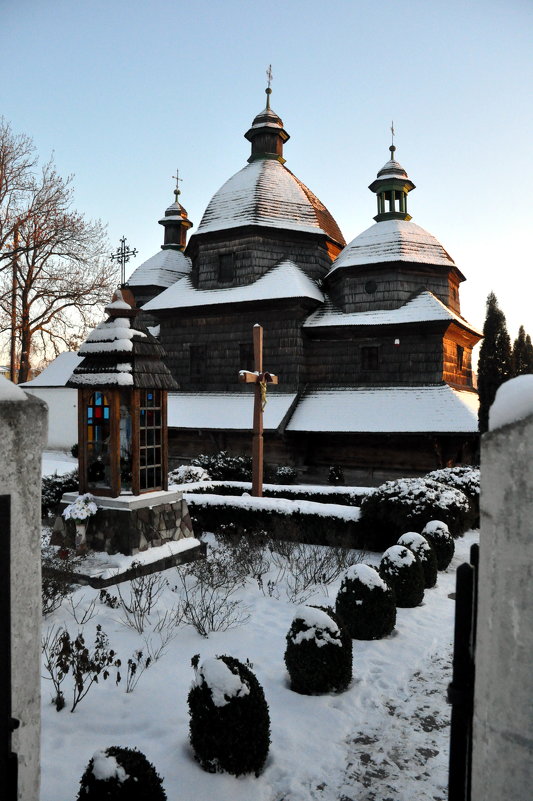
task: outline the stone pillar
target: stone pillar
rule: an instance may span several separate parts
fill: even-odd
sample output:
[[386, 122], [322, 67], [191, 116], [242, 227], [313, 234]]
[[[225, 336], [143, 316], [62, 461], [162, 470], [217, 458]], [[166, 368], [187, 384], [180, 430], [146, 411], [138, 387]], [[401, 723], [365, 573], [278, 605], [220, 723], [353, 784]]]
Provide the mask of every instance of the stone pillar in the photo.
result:
[[533, 610], [532, 595], [533, 571], [533, 420], [531, 416], [489, 432], [482, 438], [481, 463], [479, 602], [478, 606], [472, 771], [472, 801], [525, 801], [530, 798], [533, 781]]
[[[18, 801], [39, 801], [40, 781], [40, 689], [41, 623], [41, 455], [47, 439], [47, 408], [44, 402], [25, 393], [9, 381], [9, 387], [0, 387], [0, 428], [2, 439], [2, 458], [0, 462], [0, 494], [11, 496], [11, 646], [12, 676], [12, 716], [20, 721], [20, 727], [13, 733], [12, 748], [18, 758]], [[1, 536], [8, 536], [10, 532], [2, 531]]]

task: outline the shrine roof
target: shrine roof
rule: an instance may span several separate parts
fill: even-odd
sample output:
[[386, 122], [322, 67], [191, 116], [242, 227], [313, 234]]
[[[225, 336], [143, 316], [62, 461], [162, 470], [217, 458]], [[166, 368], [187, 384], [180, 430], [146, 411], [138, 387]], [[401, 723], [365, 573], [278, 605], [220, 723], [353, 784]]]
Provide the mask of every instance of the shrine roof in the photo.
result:
[[208, 305], [302, 297], [311, 298], [323, 303], [324, 296], [315, 283], [292, 261], [284, 260], [252, 284], [221, 289], [199, 290], [193, 286], [190, 276], [184, 277], [142, 307], [146, 311], [195, 307]]
[[248, 225], [256, 225], [312, 233], [322, 233], [343, 246], [345, 241], [337, 224], [325, 206], [296, 176], [276, 159], [256, 159], [232, 176], [215, 194], [209, 203], [197, 230], [196, 235]]
[[298, 404], [287, 426], [286, 431], [385, 433], [474, 433], [478, 431], [478, 395], [473, 392], [455, 390], [447, 385], [434, 386], [343, 389], [326, 389], [309, 391]]
[[482, 337], [481, 332], [474, 328], [461, 316], [450, 309], [444, 304], [432, 293], [426, 290], [421, 292], [397, 309], [377, 309], [370, 311], [350, 313], [345, 313], [330, 303], [312, 313], [304, 323], [304, 327], [361, 326], [386, 325], [396, 325], [412, 323], [435, 321], [444, 321], [455, 322]]
[[[252, 429], [254, 396], [252, 392], [219, 393], [207, 392], [203, 393], [171, 392], [168, 396], [168, 427], [190, 429], [218, 429], [245, 430]], [[295, 394], [274, 393], [269, 390], [264, 413], [264, 429], [273, 430], [278, 428], [289, 410], [296, 397]]]
[[156, 286], [166, 288], [191, 271], [191, 261], [179, 249], [166, 248], [159, 251], [136, 268], [127, 280], [127, 286]]
[[343, 267], [360, 266], [377, 263], [395, 261], [421, 263], [451, 267], [455, 265], [453, 260], [444, 248], [434, 236], [413, 222], [405, 220], [386, 220], [374, 224], [351, 241], [337, 257], [328, 275]]
[[81, 359], [76, 352], [67, 351], [59, 354], [41, 373], [32, 380], [18, 386], [31, 388], [36, 387], [64, 387], [67, 381], [70, 377], [74, 369], [81, 363]]

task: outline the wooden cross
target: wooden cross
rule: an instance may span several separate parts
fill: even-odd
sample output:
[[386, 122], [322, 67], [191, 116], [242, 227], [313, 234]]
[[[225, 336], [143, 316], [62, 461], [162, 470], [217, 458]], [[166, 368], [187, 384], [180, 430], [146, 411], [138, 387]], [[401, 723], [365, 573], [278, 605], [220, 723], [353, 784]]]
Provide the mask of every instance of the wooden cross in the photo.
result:
[[239, 379], [242, 383], [254, 383], [254, 391], [253, 433], [252, 452], [252, 495], [256, 497], [262, 497], [263, 473], [263, 413], [266, 402], [267, 384], [278, 384], [278, 376], [263, 371], [263, 328], [257, 323], [253, 329], [254, 365], [256, 371], [240, 370]]

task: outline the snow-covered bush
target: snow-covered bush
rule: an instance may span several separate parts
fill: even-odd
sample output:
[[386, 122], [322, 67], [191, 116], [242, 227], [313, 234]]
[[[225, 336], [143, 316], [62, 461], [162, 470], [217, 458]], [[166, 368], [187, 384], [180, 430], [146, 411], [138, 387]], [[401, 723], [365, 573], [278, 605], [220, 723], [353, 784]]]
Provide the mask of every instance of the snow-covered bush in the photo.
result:
[[244, 481], [251, 480], [252, 470], [252, 461], [251, 457], [245, 456], [232, 456], [225, 451], [221, 451], [217, 454], [212, 455], [206, 454], [202, 454], [192, 460], [191, 464], [204, 469], [213, 480], [227, 480]]
[[275, 482], [281, 484], [290, 485], [295, 483], [298, 475], [296, 468], [289, 466], [279, 466], [275, 469], [274, 474]]
[[352, 678], [352, 640], [332, 610], [321, 607], [303, 606], [297, 610], [286, 638], [285, 662], [290, 678], [292, 691], [308, 695], [321, 693], [340, 692], [346, 689]]
[[396, 606], [403, 608], [411, 608], [420, 604], [424, 596], [424, 577], [421, 565], [414, 553], [404, 546], [396, 545], [387, 549], [384, 553], [381, 560], [379, 570], [381, 577], [387, 582], [394, 592]]
[[167, 797], [160, 778], [155, 769], [142, 752], [134, 749], [112, 746], [104, 750], [97, 751], [91, 759], [80, 781], [80, 788], [77, 799], [82, 801], [136, 801], [166, 801]]
[[364, 564], [356, 564], [348, 569], [339, 589], [336, 600], [336, 614], [342, 621], [352, 638], [364, 640], [380, 639], [391, 633], [394, 628], [396, 620], [396, 606], [393, 592], [374, 567]]
[[425, 477], [441, 482], [446, 485], [462, 491], [467, 496], [470, 506], [470, 516], [468, 524], [473, 527], [479, 527], [480, 472], [479, 468], [470, 466], [458, 466], [460, 467], [446, 468], [433, 471]]
[[42, 482], [41, 511], [43, 517], [54, 515], [64, 493], [68, 492], [77, 491], [79, 482], [77, 469], [64, 475], [55, 474], [43, 477]]
[[431, 520], [426, 524], [422, 530], [422, 534], [433, 547], [436, 557], [438, 570], [445, 570], [450, 563], [455, 551], [455, 544], [448, 527], [446, 523], [441, 520]]
[[177, 484], [192, 483], [204, 481], [210, 481], [211, 477], [207, 471], [202, 467], [195, 465], [182, 465], [169, 472], [168, 477], [169, 484]]
[[401, 534], [409, 530], [421, 530], [426, 523], [437, 517], [446, 522], [455, 536], [461, 534], [467, 529], [470, 506], [468, 500], [463, 492], [428, 478], [405, 478], [386, 482], [362, 500], [361, 507], [360, 527], [367, 546], [377, 550], [382, 550], [395, 543]]
[[191, 661], [195, 671], [195, 678], [188, 697], [190, 720], [190, 740], [196, 758], [204, 770], [211, 772], [227, 772], [236, 776], [248, 773], [260, 774], [268, 754], [270, 739], [270, 722], [269, 713], [263, 690], [251, 669], [233, 657], [224, 655], [206, 660], [198, 666], [198, 655]]
[[435, 586], [437, 579], [437, 560], [435, 552], [432, 546], [424, 536], [415, 532], [407, 532], [400, 537], [397, 544], [404, 546], [411, 550], [419, 560], [421, 564], [424, 576], [424, 585], [426, 589]]

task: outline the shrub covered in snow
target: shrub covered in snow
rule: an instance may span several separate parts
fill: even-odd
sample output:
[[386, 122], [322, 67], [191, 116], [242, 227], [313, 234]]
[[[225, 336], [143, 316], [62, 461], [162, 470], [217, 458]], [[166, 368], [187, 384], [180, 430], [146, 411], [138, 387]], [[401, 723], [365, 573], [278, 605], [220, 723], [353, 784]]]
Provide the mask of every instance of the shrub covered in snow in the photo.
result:
[[432, 546], [435, 552], [438, 570], [445, 570], [449, 565], [454, 554], [455, 548], [454, 541], [445, 522], [441, 520], [432, 520], [423, 527], [422, 534]]
[[295, 484], [298, 474], [296, 468], [289, 466], [279, 466], [275, 469], [274, 474], [275, 482], [279, 484], [290, 485]]
[[426, 589], [435, 586], [437, 579], [437, 561], [435, 552], [432, 546], [424, 536], [415, 532], [407, 532], [400, 537], [397, 544], [404, 546], [411, 550], [419, 560], [424, 574], [424, 585]]
[[479, 468], [470, 466], [458, 466], [460, 467], [446, 468], [433, 471], [427, 475], [427, 477], [454, 488], [460, 490], [467, 496], [470, 506], [470, 517], [468, 523], [471, 527], [479, 527], [480, 472]]
[[194, 465], [182, 465], [169, 472], [168, 477], [169, 484], [175, 484], [192, 483], [204, 481], [210, 481], [211, 477], [207, 471], [202, 467]]
[[221, 451], [217, 454], [201, 454], [196, 458], [192, 460], [192, 465], [197, 466], [204, 469], [213, 480], [225, 480], [246, 481], [251, 480], [252, 470], [252, 461], [251, 457], [230, 455], [225, 451]]
[[342, 582], [336, 600], [336, 612], [351, 636], [356, 639], [368, 640], [381, 638], [391, 633], [394, 628], [396, 620], [396, 607], [393, 592], [386, 582], [382, 579], [375, 568], [365, 564], [356, 564], [348, 569]]
[[376, 550], [381, 550], [397, 542], [398, 537], [407, 530], [419, 530], [428, 522], [436, 517], [445, 521], [455, 536], [462, 534], [468, 526], [469, 501], [463, 492], [428, 478], [408, 478], [386, 482], [362, 500], [361, 509], [360, 526], [367, 546]]
[[195, 678], [188, 697], [190, 720], [190, 740], [196, 758], [204, 770], [211, 772], [227, 772], [236, 776], [247, 773], [260, 774], [268, 754], [270, 739], [270, 721], [268, 708], [262, 688], [252, 671], [237, 659], [226, 655], [207, 659], [199, 666], [197, 657], [193, 658], [192, 663], [195, 670]]
[[115, 801], [166, 801], [167, 795], [162, 785], [162, 781], [154, 767], [141, 752], [135, 749], [112, 746], [104, 750], [97, 751], [91, 759], [81, 779], [78, 801], [103, 801], [107, 799]]
[[424, 578], [421, 564], [412, 551], [402, 545], [396, 545], [387, 549], [382, 556], [379, 569], [380, 574], [393, 590], [397, 607], [410, 608], [420, 604], [424, 596]]
[[43, 477], [42, 482], [41, 510], [43, 517], [55, 514], [58, 506], [64, 493], [78, 490], [79, 482], [77, 469], [73, 471], [62, 475], [55, 474]]
[[320, 693], [339, 692], [346, 689], [352, 679], [352, 639], [331, 609], [322, 607], [302, 606], [297, 610], [286, 638], [285, 662], [290, 678], [292, 691], [308, 695]]
[[344, 471], [340, 465], [333, 465], [329, 467], [328, 478], [328, 483], [333, 485], [337, 485], [344, 484]]

